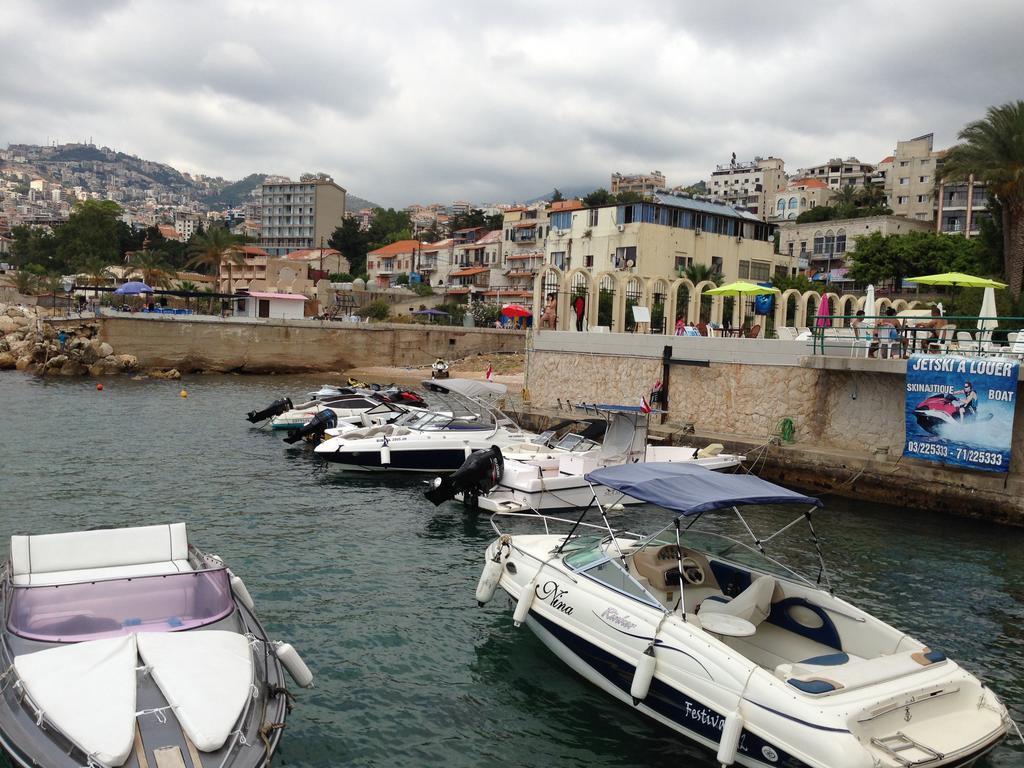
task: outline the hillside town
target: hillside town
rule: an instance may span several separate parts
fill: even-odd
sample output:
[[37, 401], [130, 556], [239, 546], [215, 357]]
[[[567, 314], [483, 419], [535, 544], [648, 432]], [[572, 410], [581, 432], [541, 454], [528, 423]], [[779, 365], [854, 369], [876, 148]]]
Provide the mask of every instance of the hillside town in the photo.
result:
[[[165, 281], [158, 287], [232, 294], [249, 292], [296, 293], [310, 300], [303, 312], [318, 316], [365, 307], [371, 294], [390, 307], [415, 297], [421, 306], [494, 305], [476, 317], [490, 321], [495, 308], [512, 301], [533, 312], [539, 296], [560, 291], [562, 276], [586, 272], [586, 281], [576, 278], [576, 293], [595, 276], [607, 293], [621, 292], [620, 280], [633, 274], [645, 280], [792, 280], [800, 278], [841, 291], [857, 282], [849, 264], [860, 237], [931, 233], [976, 238], [990, 217], [985, 185], [972, 178], [938, 182], [945, 152], [930, 134], [895, 142], [891, 155], [869, 163], [851, 155], [829, 158], [816, 165], [787, 171], [783, 157], [730, 158], [695, 183], [673, 185], [660, 171], [609, 174], [608, 187], [568, 200], [558, 190], [536, 201], [413, 203], [398, 211], [368, 204], [353, 211], [347, 190], [326, 173], [307, 173], [298, 177], [254, 175], [255, 185], [188, 173], [92, 144], [12, 145], [0, 152], [0, 257], [11, 274], [25, 262], [29, 235], [52, 236], [88, 201], [115, 202], [118, 219], [136, 238], [108, 265], [107, 282], [134, 276]], [[232, 257], [196, 269], [184, 260], [211, 229], [224, 229], [232, 236]], [[166, 256], [154, 271], [151, 254], [162, 250]], [[97, 284], [83, 270], [75, 282]], [[625, 297], [632, 306], [639, 294]]]

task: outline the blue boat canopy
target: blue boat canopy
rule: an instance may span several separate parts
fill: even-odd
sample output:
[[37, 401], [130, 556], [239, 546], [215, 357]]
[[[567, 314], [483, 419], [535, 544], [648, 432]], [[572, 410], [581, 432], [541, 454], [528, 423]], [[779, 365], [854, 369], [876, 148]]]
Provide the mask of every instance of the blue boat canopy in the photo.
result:
[[691, 516], [708, 511], [742, 505], [761, 504], [790, 504], [794, 503], [823, 507], [819, 499], [792, 491], [749, 474], [725, 474], [709, 470], [696, 464], [659, 462], [648, 462], [613, 466], [596, 469], [585, 476], [588, 481], [610, 487], [638, 500], [657, 505], [685, 516]]

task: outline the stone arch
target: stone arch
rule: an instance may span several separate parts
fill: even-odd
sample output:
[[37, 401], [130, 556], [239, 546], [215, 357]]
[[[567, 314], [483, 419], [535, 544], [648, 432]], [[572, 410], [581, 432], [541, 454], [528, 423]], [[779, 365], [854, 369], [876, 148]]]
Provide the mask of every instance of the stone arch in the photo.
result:
[[[689, 278], [683, 277], [672, 282], [670, 291], [671, 301], [671, 312], [667, 315], [673, 327], [677, 316], [683, 314], [688, 322], [696, 322], [697, 313], [695, 309], [696, 294], [694, 285]], [[685, 299], [680, 295], [685, 290]]]
[[[909, 307], [909, 302], [905, 299], [899, 298], [891, 301], [891, 305], [893, 309], [895, 309], [897, 313], [906, 310], [915, 308], [910, 306]], [[915, 305], [920, 302], [914, 301]]]
[[[832, 292], [827, 292], [822, 294], [823, 298], [827, 297], [829, 301], [829, 310], [831, 315], [836, 315], [841, 314], [838, 309], [840, 298], [839, 294]], [[832, 326], [838, 326], [843, 324], [841, 320], [833, 319], [831, 322]]]
[[[835, 314], [847, 316], [855, 316], [860, 298], [852, 294], [844, 294], [839, 299], [836, 306]], [[852, 320], [848, 319], [841, 322], [844, 325], [849, 325]]]
[[[776, 305], [775, 324], [776, 328], [785, 326], [798, 327], [801, 296], [801, 292], [793, 287], [784, 291], [778, 298]], [[792, 313], [790, 310], [792, 305]]]
[[674, 326], [674, 315], [668, 315], [670, 295], [670, 285], [667, 278], [648, 278], [648, 286], [649, 306], [651, 310], [652, 318], [650, 329], [651, 333], [660, 333], [671, 334]]
[[876, 300], [877, 312], [878, 315], [883, 315], [886, 309], [892, 306], [892, 302], [888, 297], [884, 297]]
[[556, 310], [558, 317], [564, 316], [566, 301], [562, 271], [552, 265], [545, 265], [540, 268], [534, 282], [533, 310], [533, 328], [540, 329], [540, 319], [542, 315], [547, 294], [556, 293], [557, 306]]
[[807, 291], [802, 294], [797, 318], [800, 322], [799, 327], [814, 327], [814, 321], [821, 298], [821, 295], [814, 291]]
[[591, 311], [587, 313], [591, 325], [598, 326], [607, 326], [613, 333], [617, 330], [615, 323], [617, 315], [616, 308], [622, 292], [619, 288], [617, 276], [614, 272], [604, 271], [594, 275], [591, 290]]
[[709, 280], [703, 280], [694, 286], [691, 302], [694, 309], [694, 314], [690, 322], [711, 322], [722, 323], [723, 300], [721, 296], [706, 297], [710, 299], [710, 306], [705, 310], [704, 297], [704, 291], [717, 287], [715, 283]]
[[621, 315], [620, 327], [625, 331], [634, 331], [636, 328], [631, 310], [631, 306], [640, 306], [645, 305], [647, 292], [644, 280], [636, 275], [631, 275], [620, 280], [623, 290], [623, 295], [621, 305]]
[[582, 331], [587, 329], [590, 306], [590, 296], [592, 289], [592, 275], [588, 269], [577, 267], [568, 272], [564, 279], [564, 286], [563, 291], [566, 296], [566, 311], [559, 315], [559, 330], [577, 330], [577, 319], [573, 304], [577, 296], [583, 296], [585, 302], [582, 324]]

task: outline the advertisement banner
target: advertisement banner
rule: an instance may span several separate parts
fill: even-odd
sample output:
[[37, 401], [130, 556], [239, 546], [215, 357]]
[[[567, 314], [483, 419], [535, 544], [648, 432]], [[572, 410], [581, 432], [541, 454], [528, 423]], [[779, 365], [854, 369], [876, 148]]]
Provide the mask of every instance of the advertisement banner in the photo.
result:
[[907, 364], [905, 404], [906, 438], [904, 456], [973, 469], [997, 472], [1009, 472], [1013, 424], [1018, 378], [1018, 362], [1008, 359], [929, 355], [912, 355]]

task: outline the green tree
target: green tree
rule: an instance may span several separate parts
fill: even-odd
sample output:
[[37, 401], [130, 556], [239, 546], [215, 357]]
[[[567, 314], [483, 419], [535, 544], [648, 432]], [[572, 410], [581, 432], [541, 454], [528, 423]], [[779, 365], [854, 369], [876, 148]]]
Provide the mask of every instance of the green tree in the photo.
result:
[[695, 286], [704, 281], [710, 281], [716, 284], [720, 284], [723, 277], [720, 271], [714, 270], [708, 265], [697, 263], [689, 263], [681, 272], [681, 276], [690, 280]]
[[412, 223], [410, 216], [406, 211], [399, 211], [392, 208], [376, 208], [370, 227], [367, 233], [367, 251], [373, 250], [402, 239], [411, 239]]
[[616, 201], [614, 196], [609, 193], [608, 190], [602, 187], [597, 189], [586, 195], [582, 199], [583, 204], [587, 207], [597, 207], [610, 204]]
[[105, 285], [113, 280], [115, 276], [110, 268], [101, 258], [94, 256], [84, 261], [79, 267], [79, 272], [85, 276], [85, 284], [94, 288], [94, 297], [98, 299], [99, 295], [98, 287]]
[[39, 285], [39, 275], [27, 269], [20, 269], [11, 273], [8, 273], [3, 276], [5, 284], [12, 288], [20, 294], [25, 295], [33, 295], [36, 291]]
[[233, 293], [233, 278], [232, 269], [234, 265], [242, 263], [244, 259], [242, 253], [237, 250], [237, 239], [224, 227], [214, 226], [201, 235], [195, 236], [191, 241], [189, 247], [190, 257], [184, 266], [191, 268], [200, 268], [207, 274], [218, 275], [222, 264], [226, 264], [228, 268], [228, 276], [227, 293]]
[[499, 213], [496, 213], [489, 216], [486, 216], [484, 220], [484, 226], [490, 231], [500, 230], [503, 228], [504, 220], [503, 214]]
[[120, 256], [121, 226], [120, 217], [123, 211], [115, 202], [108, 200], [86, 200], [76, 203], [72, 214], [64, 224], [56, 228], [54, 235], [56, 240], [55, 265], [60, 272], [67, 272], [93, 258], [101, 260], [106, 264], [114, 263]]
[[970, 123], [957, 134], [960, 142], [948, 152], [940, 172], [940, 178], [947, 181], [963, 180], [971, 175], [986, 183], [990, 197], [997, 198], [1000, 208], [1003, 242], [1003, 269], [1013, 297], [1019, 297], [1024, 286], [1024, 101], [1020, 100], [988, 109], [985, 118]]
[[983, 273], [986, 259], [984, 243], [976, 239], [969, 240], [959, 236], [925, 232], [914, 232], [906, 234], [884, 236], [877, 232], [869, 235], [855, 237], [855, 249], [849, 254], [850, 276], [858, 283], [879, 283], [890, 281], [898, 287], [906, 277], [952, 271], [972, 273]]
[[644, 198], [641, 194], [633, 191], [624, 191], [615, 196], [614, 202], [620, 204], [624, 204], [642, 202]]
[[361, 317], [368, 317], [375, 320], [382, 321], [387, 320], [390, 315], [390, 306], [385, 299], [377, 299], [366, 306], [356, 310], [356, 314]]
[[351, 274], [359, 274], [365, 270], [369, 239], [369, 233], [361, 230], [357, 219], [348, 217], [343, 220], [343, 224], [335, 229], [328, 243], [330, 247], [338, 251], [348, 260]]
[[480, 209], [472, 209], [468, 213], [459, 215], [453, 215], [449, 220], [449, 231], [454, 232], [463, 229], [475, 227], [482, 227], [490, 229], [488, 226], [488, 219]]
[[563, 194], [556, 186], [553, 190], [548, 202], [560, 202], [566, 200]]
[[56, 241], [53, 235], [41, 228], [24, 226], [17, 226], [12, 229], [11, 261], [15, 266], [24, 267], [35, 264], [44, 267], [50, 267], [55, 263]]
[[144, 250], [133, 254], [131, 261], [132, 269], [146, 285], [155, 288], [167, 288], [171, 286], [172, 281], [176, 275], [175, 270], [167, 262], [162, 253], [155, 251]]

